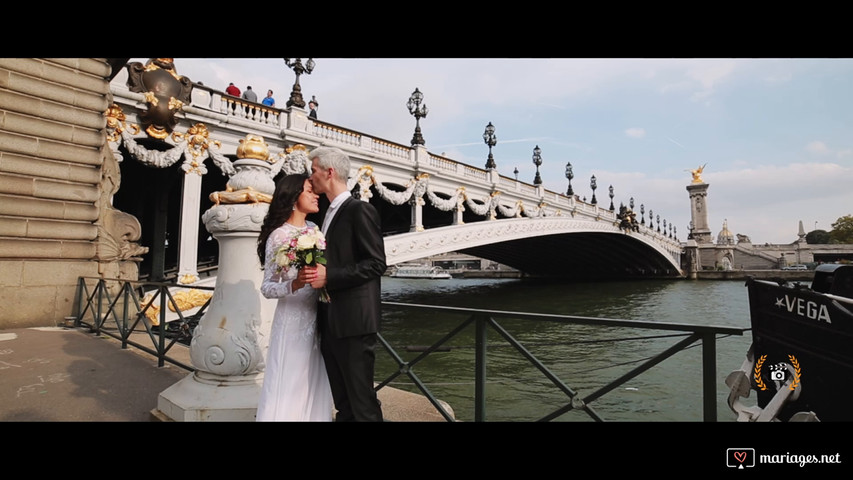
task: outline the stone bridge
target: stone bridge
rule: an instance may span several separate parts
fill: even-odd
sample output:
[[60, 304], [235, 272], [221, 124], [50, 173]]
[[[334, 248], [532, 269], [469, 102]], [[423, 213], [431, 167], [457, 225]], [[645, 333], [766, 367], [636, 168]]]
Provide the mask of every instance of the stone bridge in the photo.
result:
[[[261, 137], [270, 162], [289, 162], [292, 155], [322, 145], [339, 147], [352, 158], [350, 186], [356, 197], [374, 204], [381, 214], [389, 265], [454, 251], [489, 259], [534, 275], [554, 275], [579, 279], [681, 276], [682, 246], [673, 233], [659, 227], [632, 212], [633, 201], [616, 201], [620, 207], [589, 202], [500, 174], [496, 168], [481, 169], [429, 152], [424, 145], [407, 146], [309, 117], [306, 111], [294, 105], [284, 110], [249, 102], [199, 84], [186, 87], [187, 101], [174, 115], [174, 126], [168, 132], [150, 128], [153, 106], [150, 95], [132, 87], [133, 68], [127, 67], [110, 82], [114, 108], [108, 116], [110, 147], [121, 164], [121, 188], [115, 193], [114, 206], [139, 218], [143, 226], [142, 244], [152, 246], [152, 263], [177, 265], [179, 282], [192, 283], [198, 279], [198, 262], [218, 252], [199, 218], [211, 206], [210, 193], [224, 190], [241, 146], [250, 136]], [[153, 277], [158, 277], [156, 264], [152, 269]]]

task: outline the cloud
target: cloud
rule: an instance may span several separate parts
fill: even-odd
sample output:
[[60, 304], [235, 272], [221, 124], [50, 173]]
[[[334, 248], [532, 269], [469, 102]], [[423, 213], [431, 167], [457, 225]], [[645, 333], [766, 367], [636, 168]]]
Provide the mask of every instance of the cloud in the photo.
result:
[[812, 141], [806, 147], [806, 151], [817, 154], [826, 154], [830, 153], [830, 150], [824, 142], [818, 141]]
[[629, 128], [625, 130], [625, 134], [629, 137], [634, 138], [641, 138], [645, 137], [646, 133], [645, 129], [636, 127], [632, 128]]

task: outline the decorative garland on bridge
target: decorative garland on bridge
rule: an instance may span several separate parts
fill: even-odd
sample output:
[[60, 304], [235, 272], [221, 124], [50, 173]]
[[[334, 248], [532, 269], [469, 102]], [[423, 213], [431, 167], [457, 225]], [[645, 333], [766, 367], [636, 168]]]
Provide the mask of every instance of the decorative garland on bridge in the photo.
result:
[[[229, 178], [235, 175], [236, 170], [230, 159], [215, 150], [221, 147], [221, 142], [209, 139], [209, 130], [203, 123], [196, 123], [184, 134], [174, 131], [170, 137], [177, 145], [165, 151], [150, 150], [137, 143], [133, 136], [141, 131], [137, 125], [127, 126], [124, 113], [114, 104], [106, 111], [108, 139], [111, 149], [119, 162], [124, 159], [118, 148], [121, 142], [134, 158], [147, 166], [165, 168], [173, 165], [183, 157], [182, 170], [187, 173], [193, 172], [202, 175], [208, 173], [204, 163], [208, 157]], [[425, 204], [424, 197], [438, 210], [447, 212], [454, 211], [461, 213], [467, 208], [475, 214], [494, 220], [498, 212], [507, 217], [537, 217], [560, 216], [562, 211], [547, 212], [543, 201], [534, 207], [526, 207], [521, 199], [511, 206], [500, 204], [501, 192], [496, 191], [479, 201], [468, 195], [464, 186], [459, 186], [449, 198], [442, 198], [431, 189], [429, 183], [429, 174], [423, 172], [406, 183], [404, 191], [396, 191], [388, 188], [375, 177], [373, 166], [365, 165], [360, 168], [357, 173], [347, 184], [351, 191], [357, 184], [360, 188], [360, 198], [367, 202], [372, 196], [371, 185], [382, 199], [393, 205], [408, 203], [421, 206]], [[275, 173], [280, 169], [287, 173], [311, 173], [306, 148], [300, 144], [278, 154], [270, 163], [281, 161], [277, 166]]]
[[[429, 187], [429, 174], [423, 173], [407, 182], [403, 191], [391, 190], [375, 177], [373, 167], [366, 164], [360, 168], [355, 176], [349, 181], [348, 188], [352, 189], [358, 184], [360, 188], [360, 195], [365, 201], [372, 197], [371, 185], [383, 200], [394, 205], [401, 205], [405, 203], [424, 205], [424, 195], [434, 207], [441, 211], [464, 211], [466, 205], [470, 211], [479, 216], [486, 216], [490, 219], [496, 219], [496, 211], [507, 217], [531, 217], [560, 216], [561, 212], [548, 213], [543, 202], [532, 208], [525, 208], [523, 201], [519, 199], [512, 207], [500, 204], [501, 192], [496, 191], [479, 203], [468, 195], [464, 186], [458, 187], [453, 195], [446, 199], [440, 197]], [[285, 161], [291, 161], [296, 160], [288, 156]]]

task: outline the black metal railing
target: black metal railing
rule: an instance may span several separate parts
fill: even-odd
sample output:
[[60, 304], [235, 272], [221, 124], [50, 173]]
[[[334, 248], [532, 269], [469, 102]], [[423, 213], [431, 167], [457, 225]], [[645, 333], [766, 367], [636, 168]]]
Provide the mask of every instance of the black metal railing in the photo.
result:
[[[429, 346], [419, 348], [420, 354], [408, 361], [404, 360], [399, 352], [381, 336], [380, 341], [396, 363], [398, 369], [379, 383], [378, 389], [388, 384], [404, 374], [448, 421], [453, 421], [453, 417], [443, 407], [431, 390], [415, 371], [415, 367], [435, 351], [447, 351], [448, 341], [470, 326], [474, 327], [474, 421], [481, 422], [486, 421], [487, 404], [486, 389], [487, 378], [486, 369], [488, 347], [496, 345], [487, 343], [487, 330], [493, 330], [541, 373], [558, 390], [566, 396], [565, 404], [535, 421], [550, 421], [574, 409], [580, 409], [596, 421], [604, 420], [593, 408], [592, 403], [611, 391], [676, 354], [698, 343], [702, 346], [702, 400], [704, 421], [717, 421], [716, 335], [733, 335], [742, 336], [749, 328], [670, 323], [516, 312], [383, 302], [383, 311], [387, 313], [391, 309], [416, 309], [429, 312], [431, 321], [461, 316], [462, 320], [445, 335]], [[582, 396], [559, 378], [545, 363], [541, 361], [506, 329], [497, 320], [517, 320], [523, 322], [555, 322], [574, 325], [587, 325], [658, 331], [681, 332], [664, 337], [682, 338], [661, 352], [649, 357], [642, 363], [589, 394]], [[641, 338], [662, 338], [657, 336]]]
[[[446, 351], [448, 341], [473, 325], [474, 377], [474, 422], [487, 421], [486, 370], [488, 346], [487, 331], [491, 329], [533, 366], [566, 397], [564, 404], [536, 421], [551, 421], [572, 410], [581, 410], [598, 422], [604, 420], [591, 405], [594, 401], [681, 351], [697, 344], [702, 345], [702, 400], [704, 421], [717, 421], [716, 335], [742, 336], [749, 328], [669, 323], [476, 309], [386, 302], [382, 302], [384, 312], [414, 309], [429, 312], [432, 318], [463, 317], [458, 323], [431, 345], [418, 349], [419, 354], [407, 361], [400, 353], [404, 348], [392, 346], [381, 333], [378, 341], [396, 365], [394, 372], [377, 383], [377, 391], [401, 376], [406, 376], [448, 422], [456, 421], [416, 372], [416, 366], [434, 352]], [[176, 345], [189, 346], [193, 328], [209, 306], [209, 300], [191, 315], [183, 315], [171, 290], [177, 287], [210, 290], [214, 287], [190, 287], [174, 284], [132, 281], [81, 276], [78, 281], [75, 326], [87, 326], [96, 334], [106, 334], [121, 341], [122, 348], [133, 346], [157, 357], [160, 368], [167, 362], [191, 371], [195, 369], [169, 356], [170, 350]], [[682, 338], [659, 353], [649, 357], [643, 363], [589, 394], [582, 396], [566, 383], [497, 321], [556, 322], [563, 324], [679, 332], [666, 337]], [[159, 300], [159, 322], [155, 325], [145, 313]], [[134, 340], [139, 334], [150, 341], [150, 346]], [[170, 304], [176, 317], [168, 321], [167, 310]], [[142, 302], [145, 292], [147, 300]]]
[[[210, 299], [199, 307], [195, 307], [192, 315], [184, 315], [172, 291], [177, 287], [214, 291], [213, 287], [197, 286], [189, 287], [170, 283], [139, 281], [94, 277], [79, 277], [75, 302], [74, 327], [86, 326], [97, 335], [104, 334], [120, 340], [123, 349], [133, 346], [156, 357], [160, 368], [168, 362], [192, 372], [194, 368], [168, 355], [169, 351], [177, 344], [189, 345], [194, 327], [207, 309]], [[148, 312], [155, 310], [157, 322], [149, 318]], [[177, 318], [168, 319], [170, 310]], [[150, 341], [143, 344], [146, 337]]]

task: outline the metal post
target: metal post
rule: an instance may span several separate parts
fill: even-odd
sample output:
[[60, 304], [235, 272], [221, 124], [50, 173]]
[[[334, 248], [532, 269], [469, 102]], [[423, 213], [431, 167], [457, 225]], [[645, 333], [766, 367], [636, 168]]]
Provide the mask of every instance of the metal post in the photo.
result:
[[711, 332], [702, 335], [703, 375], [703, 410], [705, 422], [717, 422], [716, 401], [716, 353], [715, 334]]
[[486, 317], [482, 316], [476, 316], [475, 321], [475, 397], [474, 413], [475, 422], [484, 422], [486, 402], [485, 393], [486, 371]]

